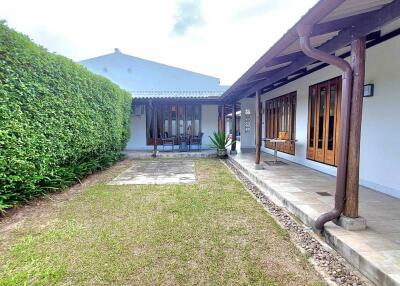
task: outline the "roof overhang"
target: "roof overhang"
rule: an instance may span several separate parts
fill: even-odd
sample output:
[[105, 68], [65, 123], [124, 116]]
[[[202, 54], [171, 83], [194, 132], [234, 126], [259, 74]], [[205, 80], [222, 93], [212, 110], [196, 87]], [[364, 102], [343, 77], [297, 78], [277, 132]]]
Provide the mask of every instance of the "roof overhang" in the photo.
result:
[[212, 104], [222, 104], [221, 97], [222, 91], [171, 91], [157, 91], [133, 91], [131, 92], [134, 104], [146, 104], [150, 103], [159, 104], [171, 104], [182, 103], [189, 104], [193, 103]]
[[367, 48], [400, 34], [400, 0], [321, 0], [313, 7], [263, 55], [222, 95], [222, 101], [227, 102], [233, 102], [243, 98], [253, 96], [256, 91], [267, 92], [328, 65], [308, 57], [301, 51], [297, 31], [299, 25], [307, 24], [316, 19], [317, 23], [312, 30], [311, 42], [312, 46], [324, 51], [344, 58], [350, 55], [350, 44], [355, 38], [366, 37], [367, 41]]
[[157, 97], [155, 98], [134, 98], [132, 99], [132, 103], [136, 105], [157, 104], [157, 105], [168, 104], [207, 104], [220, 105], [224, 103], [222, 102], [221, 97], [205, 98], [195, 98], [173, 97], [161, 98]]

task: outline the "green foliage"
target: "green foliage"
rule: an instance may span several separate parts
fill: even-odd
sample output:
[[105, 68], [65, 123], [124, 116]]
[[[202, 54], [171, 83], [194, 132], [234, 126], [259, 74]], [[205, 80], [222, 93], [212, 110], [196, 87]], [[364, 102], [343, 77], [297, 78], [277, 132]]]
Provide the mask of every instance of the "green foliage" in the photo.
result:
[[91, 186], [85, 186], [79, 198], [67, 201], [57, 208], [50, 206], [41, 209], [48, 215], [27, 218], [18, 229], [0, 238], [0, 286], [27, 285], [237, 285], [325, 285], [317, 283], [323, 280], [288, 238], [287, 233], [245, 189], [242, 183], [236, 179], [233, 173], [217, 160], [200, 159], [195, 161], [197, 184], [141, 185], [110, 186], [104, 183], [132, 164], [128, 160], [106, 173], [100, 173], [97, 178], [98, 182]]
[[234, 143], [229, 137], [226, 137], [224, 133], [220, 132], [215, 132], [214, 130], [213, 135], [214, 136], [209, 136], [209, 137], [212, 142], [211, 146], [212, 148], [221, 149], [225, 149]]
[[129, 121], [131, 105], [131, 95], [103, 77], [95, 75], [82, 66], [64, 57], [50, 53], [32, 42], [29, 38], [7, 27], [4, 22], [0, 22], [0, 210], [10, 207], [18, 202], [25, 201], [49, 191], [62, 189], [87, 174], [111, 164], [120, 158], [120, 152], [124, 147], [129, 137]]

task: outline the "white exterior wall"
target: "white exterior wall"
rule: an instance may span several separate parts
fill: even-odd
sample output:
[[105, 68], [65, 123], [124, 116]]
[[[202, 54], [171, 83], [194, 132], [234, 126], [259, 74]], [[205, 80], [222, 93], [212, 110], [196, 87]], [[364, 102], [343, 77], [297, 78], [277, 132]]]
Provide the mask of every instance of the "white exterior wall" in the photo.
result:
[[131, 116], [130, 134], [130, 138], [125, 149], [128, 150], [140, 150], [151, 149], [154, 147], [152, 146], [146, 146], [146, 110], [143, 115], [139, 116], [137, 116], [133, 114]]
[[[400, 197], [400, 133], [399, 129], [400, 117], [400, 59], [398, 55], [400, 48], [400, 38], [399, 36], [371, 48], [367, 49], [366, 70], [366, 76], [365, 83], [373, 83], [375, 86], [374, 97], [364, 98], [361, 144], [360, 175], [360, 184], [396, 197]], [[309, 86], [335, 77], [342, 73], [336, 68], [330, 66], [314, 73], [299, 79], [263, 95], [261, 99], [265, 108], [265, 100], [280, 96], [297, 90], [296, 131], [296, 152], [294, 156], [279, 152], [279, 156], [329, 174], [336, 175], [336, 168], [306, 159], [307, 143], [308, 111], [308, 96]], [[242, 125], [242, 142], [246, 142], [245, 146], [254, 146], [254, 123], [252, 133], [245, 133]], [[242, 110], [248, 106], [254, 106], [254, 98], [242, 100]], [[265, 133], [264, 113], [263, 115], [263, 137]], [[273, 151], [269, 149], [261, 148], [268, 153]]]
[[[131, 115], [130, 138], [125, 149], [126, 150], [148, 150], [153, 149], [153, 145], [146, 145], [146, 111], [142, 116]], [[217, 105], [202, 105], [201, 110], [201, 129], [204, 134], [203, 139], [202, 149], [208, 149], [211, 142], [209, 136], [212, 136], [213, 132], [218, 130], [218, 109]]]
[[218, 106], [216, 105], [202, 105], [201, 112], [201, 129], [204, 134], [203, 137], [203, 142], [202, 148], [205, 149], [209, 149], [210, 147], [211, 141], [209, 137], [210, 135], [211, 137], [214, 131], [218, 131]]
[[[240, 137], [241, 143], [241, 148], [255, 148], [255, 100], [252, 98], [245, 98], [240, 101], [241, 105], [241, 116], [240, 125], [241, 139]], [[246, 121], [247, 114], [246, 116], [246, 112], [247, 108], [250, 112], [250, 128], [249, 132], [246, 132], [245, 126], [247, 119]]]

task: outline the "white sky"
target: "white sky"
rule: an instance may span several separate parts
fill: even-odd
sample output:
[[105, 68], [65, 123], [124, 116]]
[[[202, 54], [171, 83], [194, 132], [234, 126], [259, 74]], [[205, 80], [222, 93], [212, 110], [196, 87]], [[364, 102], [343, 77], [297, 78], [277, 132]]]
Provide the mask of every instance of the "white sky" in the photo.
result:
[[5, 19], [9, 26], [28, 35], [37, 43], [52, 51], [77, 61], [113, 52], [116, 47], [124, 53], [210, 75], [221, 78], [221, 84], [231, 84], [237, 79], [309, 9], [318, 1], [315, 0], [107, 0], [0, 0], [0, 19]]

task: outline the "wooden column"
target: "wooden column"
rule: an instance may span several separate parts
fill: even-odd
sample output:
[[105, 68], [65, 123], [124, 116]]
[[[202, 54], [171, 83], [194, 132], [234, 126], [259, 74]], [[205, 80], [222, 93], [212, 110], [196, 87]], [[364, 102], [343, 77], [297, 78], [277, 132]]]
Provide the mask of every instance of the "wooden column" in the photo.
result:
[[231, 146], [231, 153], [235, 154], [236, 152], [236, 117], [237, 119], [236, 114], [237, 110], [236, 109], [236, 103], [235, 101], [232, 105], [232, 140], [233, 144]]
[[225, 105], [222, 105], [221, 110], [221, 131], [225, 136], [226, 132], [226, 126], [225, 111]]
[[221, 106], [218, 106], [218, 132], [221, 132], [222, 128], [221, 119]]
[[353, 71], [353, 85], [351, 101], [350, 133], [349, 138], [348, 162], [347, 166], [346, 199], [344, 213], [345, 216], [352, 218], [358, 218], [359, 182], [359, 172], [360, 150], [361, 128], [362, 116], [363, 98], [365, 74], [365, 51], [366, 47], [365, 42], [365, 38], [360, 38], [353, 41], [351, 45], [351, 63]]
[[256, 153], [255, 164], [258, 165], [260, 164], [261, 146], [261, 106], [260, 91], [256, 91], [255, 102], [255, 139]]
[[152, 106], [153, 130], [153, 152], [152, 157], [156, 157], [157, 151], [157, 124], [156, 107], [154, 103], [150, 106]]

